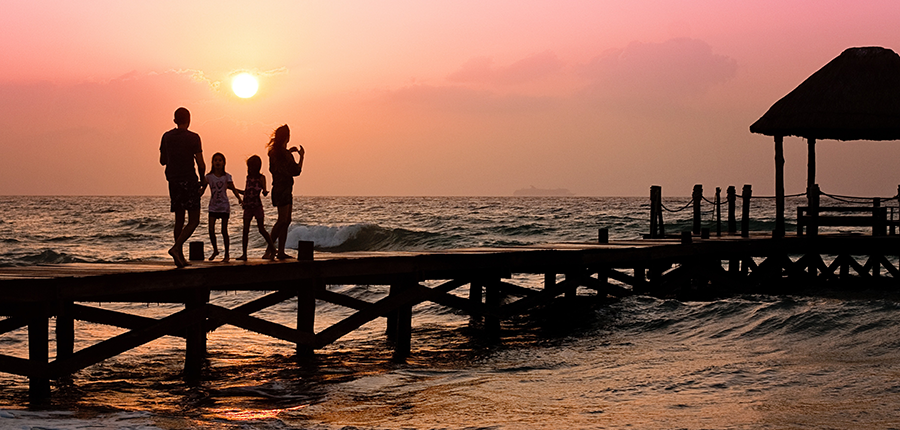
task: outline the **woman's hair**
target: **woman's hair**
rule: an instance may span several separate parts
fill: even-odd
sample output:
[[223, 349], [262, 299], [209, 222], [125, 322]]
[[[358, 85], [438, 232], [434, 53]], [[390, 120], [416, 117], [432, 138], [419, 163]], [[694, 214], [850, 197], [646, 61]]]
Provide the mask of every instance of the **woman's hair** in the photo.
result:
[[222, 158], [223, 162], [223, 173], [225, 172], [224, 168], [226, 159], [225, 160], [225, 156], [221, 153], [218, 152], [214, 154], [213, 155], [210, 160], [210, 172], [208, 173], [214, 173], [214, 165], [213, 161], [217, 156]]
[[261, 176], [260, 169], [261, 171], [261, 159], [258, 155], [253, 155], [247, 159], [248, 177], [253, 178], [257, 178]]
[[267, 145], [270, 152], [274, 148], [285, 148], [288, 140], [290, 136], [290, 132], [289, 128], [286, 124], [279, 127], [275, 130], [271, 136], [270, 140]]

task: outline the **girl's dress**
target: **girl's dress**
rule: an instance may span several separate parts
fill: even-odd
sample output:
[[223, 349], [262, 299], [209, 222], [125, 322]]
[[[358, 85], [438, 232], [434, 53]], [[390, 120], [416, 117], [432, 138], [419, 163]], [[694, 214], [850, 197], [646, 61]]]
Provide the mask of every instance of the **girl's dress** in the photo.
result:
[[264, 216], [263, 206], [261, 200], [262, 182], [262, 176], [252, 178], [249, 175], [246, 179], [244, 194], [243, 206], [244, 210], [243, 215], [243, 219], [247, 221], [251, 220], [255, 217], [258, 221], [262, 221]]
[[227, 195], [228, 183], [232, 182], [232, 176], [228, 173], [220, 177], [212, 173], [206, 175], [211, 193], [208, 212], [212, 215], [227, 219], [230, 213], [230, 202]]

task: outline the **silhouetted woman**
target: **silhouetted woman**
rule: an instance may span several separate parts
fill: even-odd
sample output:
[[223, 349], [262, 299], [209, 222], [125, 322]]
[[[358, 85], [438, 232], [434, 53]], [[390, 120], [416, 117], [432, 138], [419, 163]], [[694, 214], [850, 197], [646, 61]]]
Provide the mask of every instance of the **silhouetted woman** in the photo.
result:
[[[272, 176], [272, 189], [271, 196], [273, 205], [277, 208], [278, 215], [277, 220], [272, 228], [271, 235], [273, 242], [277, 242], [277, 250], [269, 248], [263, 258], [270, 258], [274, 254], [277, 259], [284, 259], [293, 258], [284, 253], [288, 228], [291, 222], [293, 177], [301, 173], [305, 152], [303, 148], [292, 147], [288, 149], [286, 145], [290, 139], [290, 131], [287, 125], [282, 125], [275, 130], [268, 144], [269, 169]], [[291, 152], [298, 152], [299, 160], [295, 161]]]

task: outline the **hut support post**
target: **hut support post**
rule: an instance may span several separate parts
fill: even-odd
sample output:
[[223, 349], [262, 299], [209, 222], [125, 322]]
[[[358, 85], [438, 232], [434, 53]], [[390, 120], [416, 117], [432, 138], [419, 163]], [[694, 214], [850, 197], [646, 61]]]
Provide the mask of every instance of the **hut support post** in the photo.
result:
[[726, 191], [726, 198], [728, 206], [728, 233], [732, 235], [736, 234], [737, 230], [736, 223], [736, 190], [734, 186], [729, 186]]
[[775, 136], [775, 185], [776, 207], [776, 225], [773, 234], [773, 238], [783, 238], [785, 234], [785, 222], [784, 213], [785, 207], [784, 184], [784, 164], [785, 162], [783, 148], [783, 136]]
[[692, 231], [694, 235], [699, 235], [701, 232], [701, 203], [703, 194], [702, 193], [702, 185], [698, 184], [694, 186], [692, 194], [693, 208], [693, 226]]
[[744, 184], [742, 191], [742, 209], [741, 232], [741, 237], [749, 237], [750, 209], [750, 204], [752, 196], [752, 189], [750, 184]]

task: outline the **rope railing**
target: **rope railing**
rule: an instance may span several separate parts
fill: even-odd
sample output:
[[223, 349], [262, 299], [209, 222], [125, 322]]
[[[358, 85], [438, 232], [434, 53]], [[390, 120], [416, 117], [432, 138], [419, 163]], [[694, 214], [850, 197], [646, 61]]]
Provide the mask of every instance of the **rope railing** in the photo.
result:
[[675, 213], [680, 212], [692, 206], [694, 202], [694, 200], [692, 199], [682, 207], [679, 209], [674, 210], [667, 208], [661, 201], [660, 204], [661, 208], [669, 212]]
[[[700, 230], [705, 234], [710, 229], [701, 227], [701, 221], [710, 222], [715, 226], [714, 231], [721, 233], [724, 220], [723, 205], [728, 207], [727, 219], [728, 233], [737, 233], [736, 226], [737, 217], [740, 216], [740, 235], [747, 237], [750, 224], [750, 211], [756, 200], [773, 200], [779, 196], [767, 196], [753, 195], [750, 185], [745, 185], [743, 190], [739, 195], [733, 186], [728, 187], [727, 199], [720, 199], [721, 188], [716, 188], [715, 200], [703, 195], [702, 185], [696, 185], [690, 199], [685, 203], [676, 208], [669, 207], [662, 203], [661, 187], [655, 186], [651, 187], [651, 233], [649, 237], [665, 237], [662, 212], [677, 213], [692, 208], [694, 222], [692, 232], [697, 235]], [[816, 185], [811, 192], [818, 192], [818, 196], [851, 205], [871, 204], [875, 209], [880, 206], [889, 211], [888, 216], [889, 222], [900, 222], [894, 220], [895, 216], [900, 219], [900, 188], [898, 194], [890, 197], [868, 197], [833, 194], [821, 192]], [[783, 198], [798, 198], [810, 195], [810, 191], [783, 195]], [[776, 229], [784, 233], [783, 216], [776, 219]], [[897, 205], [888, 206], [884, 204], [893, 201], [898, 201]], [[894, 234], [894, 224], [890, 224], [891, 234]], [[817, 199], [810, 204], [817, 204]]]

